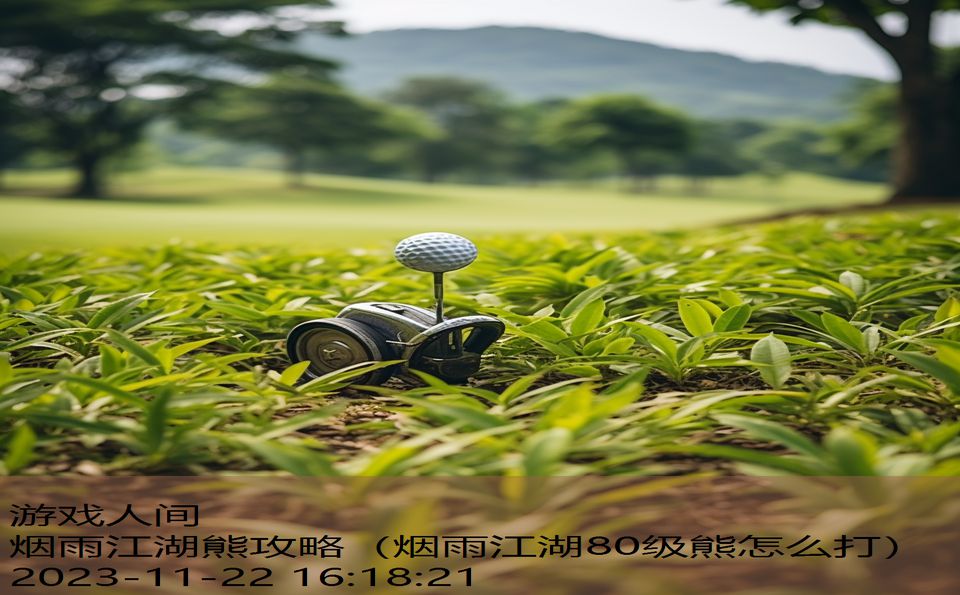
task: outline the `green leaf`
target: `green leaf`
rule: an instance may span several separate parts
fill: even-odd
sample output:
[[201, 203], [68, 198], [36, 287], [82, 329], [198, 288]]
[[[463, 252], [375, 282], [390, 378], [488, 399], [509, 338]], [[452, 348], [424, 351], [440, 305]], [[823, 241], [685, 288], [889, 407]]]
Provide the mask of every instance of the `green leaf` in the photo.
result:
[[913, 352], [896, 352], [896, 357], [938, 379], [944, 383], [954, 395], [960, 395], [960, 371], [939, 360], [927, 355]]
[[108, 328], [107, 333], [110, 339], [113, 343], [147, 363], [162, 368], [163, 364], [159, 358], [139, 343], [123, 334]]
[[934, 316], [934, 321], [938, 323], [946, 321], [952, 318], [960, 316], [960, 300], [955, 296], [951, 296], [939, 306]]
[[165, 434], [167, 433], [168, 415], [168, 407], [174, 391], [168, 389], [160, 391], [149, 403], [146, 409], [144, 425], [145, 429], [144, 436], [144, 443], [148, 452], [153, 453], [158, 452], [163, 444]]
[[597, 298], [586, 305], [579, 311], [570, 324], [570, 332], [574, 335], [582, 335], [590, 332], [596, 329], [600, 324], [604, 317], [605, 307], [605, 303], [602, 299]]
[[104, 343], [99, 346], [101, 376], [107, 377], [123, 369], [123, 356], [121, 352], [108, 344]]
[[13, 368], [10, 362], [10, 354], [6, 352], [0, 352], [0, 386], [4, 385], [13, 379]]
[[34, 450], [37, 440], [35, 434], [28, 424], [21, 424], [13, 433], [7, 446], [7, 451], [4, 459], [4, 463], [8, 474], [14, 474], [28, 465], [34, 457]]
[[252, 437], [241, 437], [237, 439], [252, 452], [269, 464], [298, 476], [330, 476], [337, 475], [327, 457], [320, 453], [300, 446]]
[[214, 337], [195, 341], [169, 348], [171, 355], [175, 359], [184, 355], [194, 350], [219, 340], [219, 337]]
[[866, 288], [866, 283], [864, 279], [860, 274], [850, 271], [845, 271], [839, 275], [839, 282], [850, 289], [859, 298], [864, 292]]
[[862, 331], [863, 338], [865, 347], [868, 353], [874, 353], [879, 348], [880, 342], [880, 329], [876, 326], [870, 326]]
[[645, 339], [648, 344], [674, 361], [677, 359], [677, 344], [672, 341], [667, 335], [658, 329], [643, 323], [638, 323], [632, 327]]
[[713, 325], [709, 313], [699, 304], [695, 301], [690, 299], [682, 298], [678, 301], [678, 308], [681, 319], [686, 329], [694, 336], [702, 336], [713, 332]]
[[620, 337], [606, 344], [602, 351], [601, 355], [605, 356], [608, 355], [618, 355], [627, 353], [634, 344], [635, 343], [635, 339], [631, 337]]
[[104, 380], [78, 375], [68, 375], [64, 374], [62, 378], [69, 383], [79, 384], [111, 395], [123, 402], [134, 406], [138, 408], [143, 408], [146, 402], [141, 398], [134, 394], [123, 390]]
[[[448, 423], [457, 423], [467, 428], [486, 429], [504, 426], [507, 421], [497, 416], [467, 405], [462, 405], [426, 400], [417, 404], [432, 414], [444, 419]], [[413, 401], [405, 400], [412, 403]]]
[[730, 308], [743, 304], [744, 302], [741, 296], [735, 292], [728, 289], [720, 289], [718, 292], [718, 297], [724, 304]]
[[524, 333], [543, 340], [553, 343], [558, 343], [567, 339], [569, 335], [546, 319], [541, 319], [520, 327]]
[[821, 321], [826, 331], [841, 344], [864, 355], [869, 353], [863, 335], [860, 330], [847, 321], [829, 312], [821, 314]]
[[772, 454], [750, 449], [716, 444], [696, 444], [692, 445], [664, 446], [658, 447], [659, 451], [670, 453], [680, 453], [698, 456], [710, 457], [736, 461], [783, 472], [789, 474], [805, 476], [822, 474], [817, 468], [811, 466], [807, 461], [776, 454]]
[[757, 417], [732, 414], [717, 414], [712, 416], [723, 424], [744, 430], [750, 437], [776, 443], [786, 447], [798, 453], [806, 455], [818, 460], [822, 459], [825, 455], [824, 449], [799, 432], [778, 423]]
[[290, 366], [280, 375], [279, 380], [280, 384], [287, 386], [293, 386], [303, 375], [311, 363], [308, 359]]
[[837, 427], [828, 434], [824, 441], [824, 445], [836, 463], [838, 475], [857, 476], [876, 475], [877, 453], [876, 444], [869, 436], [846, 427]]
[[535, 433], [525, 441], [522, 449], [524, 454], [523, 462], [525, 475], [530, 476], [550, 476], [557, 463], [563, 460], [572, 445], [573, 437], [572, 432], [566, 428], [557, 427]]
[[100, 309], [90, 320], [87, 325], [90, 328], [102, 328], [107, 326], [126, 315], [133, 310], [142, 302], [154, 294], [154, 292], [148, 292], [131, 295], [116, 301]]
[[589, 288], [580, 293], [572, 299], [567, 304], [561, 311], [559, 315], [563, 318], [569, 318], [577, 315], [582, 308], [600, 298], [611, 290], [609, 286], [604, 284]]
[[714, 332], [724, 332], [741, 330], [749, 320], [753, 310], [749, 304], [741, 304], [729, 308], [722, 313], [717, 319], [713, 326]]
[[779, 390], [791, 376], [791, 364], [789, 347], [772, 333], [760, 340], [752, 347], [750, 360], [758, 369], [762, 378], [772, 387]]
[[543, 372], [538, 371], [521, 377], [516, 380], [500, 393], [499, 402], [503, 404], [508, 404], [521, 395], [528, 391], [533, 384], [542, 377]]

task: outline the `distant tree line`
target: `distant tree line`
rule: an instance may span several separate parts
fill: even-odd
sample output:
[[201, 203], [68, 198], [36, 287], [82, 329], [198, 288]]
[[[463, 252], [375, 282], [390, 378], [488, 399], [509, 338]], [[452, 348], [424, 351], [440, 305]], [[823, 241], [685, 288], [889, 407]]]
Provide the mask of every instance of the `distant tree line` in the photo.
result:
[[[0, 87], [0, 169], [41, 164], [73, 167], [77, 173], [75, 196], [105, 196], [108, 166], [135, 160], [138, 152], [173, 163], [254, 165], [274, 162], [270, 155], [280, 155], [291, 185], [303, 184], [306, 171], [319, 171], [357, 175], [493, 183], [620, 177], [628, 189], [653, 190], [662, 175], [685, 176], [694, 190], [707, 191], [708, 179], [757, 172], [774, 177], [795, 170], [868, 180], [884, 180], [897, 138], [897, 96], [892, 87], [878, 85], [864, 90], [850, 120], [836, 125], [750, 121], [704, 121], [634, 95], [608, 95], [517, 104], [483, 82], [446, 77], [413, 78], [376, 100], [357, 97], [338, 85], [332, 74], [335, 64], [286, 50], [295, 33], [307, 26], [338, 33], [336, 23], [312, 22], [279, 10], [290, 0], [171, 0], [118, 4], [109, 10], [94, 0], [7, 0], [10, 10], [0, 24], [0, 58], [6, 66]], [[222, 24], [235, 15], [254, 23], [238, 34], [226, 34], [209, 20]]]
[[[628, 190], [653, 191], [661, 175], [684, 176], [694, 191], [707, 192], [710, 179], [756, 173], [776, 177], [790, 170], [881, 182], [886, 178], [888, 153], [866, 152], [858, 138], [860, 133], [886, 138], [885, 151], [890, 152], [889, 122], [877, 123], [872, 104], [890, 94], [886, 86], [867, 89], [851, 121], [825, 126], [812, 123], [698, 119], [634, 95], [598, 95], [575, 100], [559, 99], [517, 104], [483, 82], [447, 77], [411, 78], [376, 101], [353, 97], [333, 84], [304, 78], [276, 77], [259, 86], [227, 88], [200, 101], [176, 118], [180, 131], [168, 125], [152, 136], [167, 159], [182, 164], [255, 166], [264, 163], [264, 153], [250, 147], [270, 148], [283, 156], [291, 184], [299, 184], [305, 171], [440, 181], [537, 184], [550, 180], [619, 177]], [[246, 149], [231, 145], [214, 148], [214, 140], [192, 136], [193, 150], [182, 151], [186, 130], [249, 144]]]

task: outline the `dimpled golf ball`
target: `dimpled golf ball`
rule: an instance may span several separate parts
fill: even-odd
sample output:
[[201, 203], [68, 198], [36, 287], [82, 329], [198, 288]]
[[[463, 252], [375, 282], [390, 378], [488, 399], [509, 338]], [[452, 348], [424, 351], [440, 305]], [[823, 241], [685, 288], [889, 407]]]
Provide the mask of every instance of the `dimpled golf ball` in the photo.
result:
[[456, 234], [441, 232], [430, 232], [416, 235], [403, 239], [397, 244], [394, 253], [398, 261], [406, 267], [425, 272], [441, 273], [451, 271], [465, 267], [475, 260], [478, 254], [477, 247], [469, 240]]

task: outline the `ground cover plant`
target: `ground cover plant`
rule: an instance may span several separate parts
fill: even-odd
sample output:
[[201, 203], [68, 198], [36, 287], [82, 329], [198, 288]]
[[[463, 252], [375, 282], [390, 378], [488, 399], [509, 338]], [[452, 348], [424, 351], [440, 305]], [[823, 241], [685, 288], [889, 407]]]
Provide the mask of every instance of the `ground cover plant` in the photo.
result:
[[481, 374], [468, 386], [450, 386], [429, 377], [368, 389], [347, 386], [356, 369], [298, 384], [304, 366], [289, 366], [281, 347], [286, 330], [301, 320], [334, 315], [343, 305], [370, 299], [430, 305], [429, 282], [391, 260], [389, 243], [378, 250], [247, 248], [171, 243], [136, 248], [38, 252], [0, 257], [0, 424], [3, 472], [10, 474], [125, 474], [288, 473], [308, 475], [465, 475], [686, 474], [700, 472], [818, 475], [957, 475], [960, 465], [960, 220], [954, 210], [815, 218], [689, 231], [589, 235], [493, 236], [480, 238], [481, 258], [448, 280], [450, 315], [481, 311], [504, 319], [508, 334], [490, 351]]

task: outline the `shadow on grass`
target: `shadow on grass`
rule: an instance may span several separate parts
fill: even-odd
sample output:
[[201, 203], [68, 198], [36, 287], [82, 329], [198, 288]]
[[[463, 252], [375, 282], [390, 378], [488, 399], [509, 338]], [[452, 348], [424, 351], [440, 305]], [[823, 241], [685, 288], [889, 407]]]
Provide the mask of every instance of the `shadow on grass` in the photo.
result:
[[11, 188], [0, 190], [0, 201], [27, 198], [43, 201], [82, 204], [200, 205], [221, 204], [225, 206], [241, 203], [256, 203], [266, 205], [271, 203], [300, 204], [307, 206], [329, 205], [334, 206], [378, 206], [417, 205], [446, 202], [447, 197], [411, 193], [365, 190], [319, 186], [304, 186], [295, 188], [279, 187], [276, 191], [223, 189], [202, 194], [131, 194], [120, 190], [102, 197], [81, 197], [64, 193], [62, 189], [34, 188]]
[[[306, 184], [293, 187], [287, 186], [281, 188], [274, 194], [263, 198], [313, 204], [334, 205], [375, 205], [418, 204], [441, 203], [447, 201], [448, 197], [396, 190], [382, 191], [366, 189], [357, 189], [331, 186]], [[248, 201], [253, 198], [245, 193], [241, 198]]]
[[65, 192], [61, 189], [30, 187], [23, 187], [19, 188], [6, 188], [0, 189], [0, 201], [4, 200], [28, 198], [44, 201], [83, 204], [116, 204], [120, 203], [141, 204], [194, 204], [201, 205], [212, 201], [206, 197], [175, 195], [140, 195], [108, 194], [102, 197], [77, 196]]

